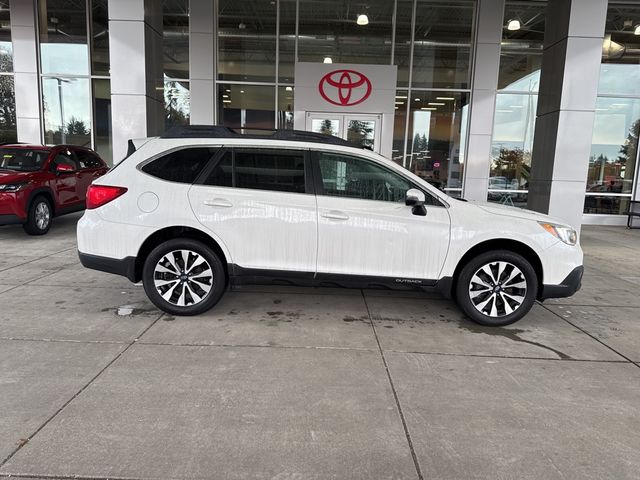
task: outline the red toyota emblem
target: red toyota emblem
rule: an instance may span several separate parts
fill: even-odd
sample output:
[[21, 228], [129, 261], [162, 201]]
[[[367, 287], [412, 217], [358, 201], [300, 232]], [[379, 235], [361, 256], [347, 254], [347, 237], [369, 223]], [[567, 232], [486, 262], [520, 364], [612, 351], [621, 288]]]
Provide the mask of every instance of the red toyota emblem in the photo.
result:
[[318, 85], [318, 89], [321, 96], [329, 103], [340, 106], [351, 106], [359, 104], [366, 100], [371, 93], [372, 86], [370, 80], [363, 74], [353, 70], [342, 69], [330, 72], [323, 76]]

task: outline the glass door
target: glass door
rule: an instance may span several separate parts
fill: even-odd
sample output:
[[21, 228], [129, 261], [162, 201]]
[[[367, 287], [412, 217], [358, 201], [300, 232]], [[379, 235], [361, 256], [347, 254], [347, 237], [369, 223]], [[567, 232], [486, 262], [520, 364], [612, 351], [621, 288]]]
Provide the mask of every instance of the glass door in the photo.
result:
[[380, 132], [382, 116], [378, 115], [364, 114], [360, 115], [356, 114], [339, 114], [308, 112], [306, 119], [306, 129], [313, 132], [336, 136], [345, 139], [357, 147], [366, 148], [379, 153], [380, 149]]

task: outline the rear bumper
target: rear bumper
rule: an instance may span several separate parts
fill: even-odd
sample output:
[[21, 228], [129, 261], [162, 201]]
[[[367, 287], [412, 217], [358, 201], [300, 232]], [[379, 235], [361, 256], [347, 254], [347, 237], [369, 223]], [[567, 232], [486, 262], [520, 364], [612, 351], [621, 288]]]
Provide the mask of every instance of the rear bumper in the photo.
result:
[[80, 261], [84, 267], [96, 270], [123, 276], [135, 283], [137, 281], [135, 271], [136, 257], [126, 257], [122, 259], [115, 259], [107, 257], [86, 254], [78, 251], [78, 254]]
[[550, 298], [556, 298], [569, 297], [576, 293], [581, 287], [581, 282], [584, 271], [584, 267], [581, 265], [572, 270], [570, 274], [558, 285], [543, 285], [539, 297], [540, 300], [544, 300]]

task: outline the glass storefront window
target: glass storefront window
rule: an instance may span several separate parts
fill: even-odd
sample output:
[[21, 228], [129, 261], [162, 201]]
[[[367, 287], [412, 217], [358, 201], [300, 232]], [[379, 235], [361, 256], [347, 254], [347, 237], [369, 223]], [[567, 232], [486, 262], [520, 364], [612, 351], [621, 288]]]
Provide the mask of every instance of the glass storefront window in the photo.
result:
[[397, 80], [397, 87], [408, 87], [409, 83], [410, 58], [411, 48], [411, 39], [413, 0], [397, 0], [396, 23], [394, 58], [394, 64], [398, 67]]
[[44, 115], [44, 125], [45, 129], [44, 142], [48, 144], [54, 144], [65, 143], [86, 146], [91, 146], [91, 125], [89, 80], [84, 78], [43, 77], [42, 82], [43, 105]]
[[408, 91], [404, 90], [397, 90], [395, 98], [395, 106], [394, 125], [392, 149], [392, 160], [399, 165], [404, 166], [404, 160], [406, 120], [408, 97]]
[[294, 117], [294, 87], [290, 86], [278, 87], [278, 123], [277, 128], [284, 129], [293, 129]]
[[111, 142], [112, 136], [110, 80], [97, 79], [93, 81], [93, 89], [94, 141], [94, 149], [110, 166], [112, 163], [112, 149]]
[[278, 3], [280, 23], [279, 28], [279, 40], [278, 44], [279, 50], [279, 61], [278, 82], [294, 84], [295, 47], [296, 39], [296, 0], [280, 0]]
[[168, 77], [176, 79], [189, 79], [189, 4], [188, 0], [163, 0], [163, 73]]
[[640, 40], [640, 36], [634, 35], [636, 27], [640, 24], [640, 9], [636, 6], [611, 4], [608, 9], [603, 46], [602, 60], [598, 93], [603, 94], [640, 96]]
[[[298, 60], [302, 62], [323, 62], [325, 58], [330, 58], [333, 63], [389, 64], [391, 60], [392, 37], [393, 1], [379, 1], [359, 3], [352, 3], [341, 0], [305, 0], [299, 2], [299, 29]], [[368, 24], [360, 25], [356, 21], [360, 15], [367, 15]]]
[[39, 20], [40, 55], [42, 74], [58, 74], [89, 75], [89, 64], [87, 38], [87, 14], [85, 2], [78, 2], [70, 9], [67, 0], [47, 0], [46, 5], [46, 10], [41, 13]]
[[[500, 61], [498, 88], [504, 90], [526, 92], [537, 92], [539, 87], [540, 73], [542, 59], [545, 25], [545, 16], [546, 2], [527, 1], [508, 1], [505, 6]], [[512, 30], [507, 28], [510, 23], [520, 27]]]
[[218, 79], [223, 80], [272, 82], [275, 78], [276, 48], [276, 26], [277, 2], [250, 0], [243, 1], [233, 0], [220, 0], [219, 5], [218, 28]]
[[13, 55], [11, 35], [9, 4], [9, 0], [0, 1], [0, 24], [2, 27], [0, 30], [0, 72], [13, 72]]
[[473, 21], [475, 6], [473, 2], [451, 1], [440, 3], [424, 0], [420, 0], [417, 5], [414, 41], [412, 87], [441, 88], [468, 88], [470, 84], [470, 74]]
[[488, 200], [522, 207], [526, 206], [527, 199], [526, 192], [528, 188], [531, 169], [531, 157], [537, 106], [537, 95], [521, 94], [509, 94], [499, 93], [496, 98], [496, 107], [494, 117], [494, 129], [492, 143]]
[[189, 82], [183, 81], [166, 81], [164, 85], [165, 130], [175, 126], [189, 124], [190, 110], [190, 97]]
[[91, 23], [92, 27], [91, 44], [92, 74], [96, 75], [109, 76], [109, 32], [108, 21], [107, 0], [91, 0]]
[[444, 191], [457, 190], [461, 188], [462, 184], [464, 160], [463, 155], [463, 137], [467, 122], [468, 94], [464, 93], [412, 91], [409, 100], [409, 132], [407, 148], [407, 168], [414, 173]]
[[12, 75], [0, 75], [0, 143], [5, 142], [13, 142], [17, 141], [16, 124], [15, 93], [14, 90], [14, 80]]
[[262, 128], [273, 129], [275, 125], [275, 114], [274, 110], [275, 100], [275, 90], [274, 86], [233, 84], [218, 84], [218, 124], [236, 128]]

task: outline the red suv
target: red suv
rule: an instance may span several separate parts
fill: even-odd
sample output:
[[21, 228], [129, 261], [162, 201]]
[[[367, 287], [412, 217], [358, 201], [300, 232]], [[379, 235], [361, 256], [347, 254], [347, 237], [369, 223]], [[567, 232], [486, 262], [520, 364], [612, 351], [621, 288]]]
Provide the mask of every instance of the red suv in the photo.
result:
[[87, 148], [69, 145], [45, 146], [18, 144], [2, 144], [0, 148], [0, 225], [15, 224], [22, 224], [25, 231], [32, 235], [41, 235], [47, 233], [51, 225], [52, 217], [85, 209], [86, 190], [93, 180], [105, 174], [108, 168], [105, 162], [93, 151]]

